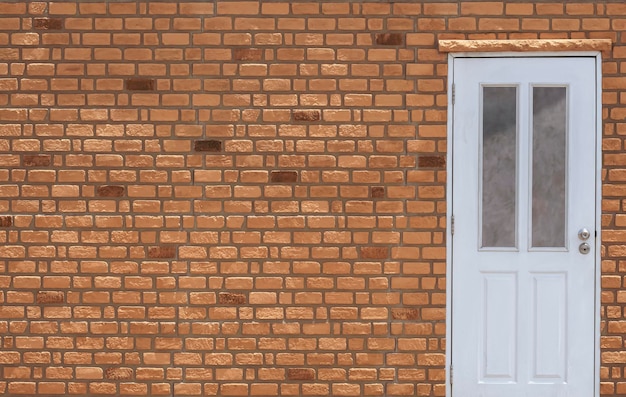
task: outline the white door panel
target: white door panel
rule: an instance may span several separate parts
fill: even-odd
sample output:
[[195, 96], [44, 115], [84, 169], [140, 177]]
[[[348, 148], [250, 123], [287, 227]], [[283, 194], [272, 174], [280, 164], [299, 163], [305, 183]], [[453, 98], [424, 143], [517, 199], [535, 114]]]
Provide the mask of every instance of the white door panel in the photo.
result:
[[[594, 394], [595, 354], [595, 224], [596, 82], [595, 57], [562, 58], [455, 58], [454, 66], [455, 103], [453, 113], [453, 200], [454, 232], [452, 246], [452, 364], [454, 370], [452, 395], [467, 397], [481, 396], [588, 397]], [[580, 239], [577, 232], [582, 228], [590, 229], [591, 237], [586, 241]], [[579, 246], [585, 242], [591, 247], [587, 255], [579, 252]]]

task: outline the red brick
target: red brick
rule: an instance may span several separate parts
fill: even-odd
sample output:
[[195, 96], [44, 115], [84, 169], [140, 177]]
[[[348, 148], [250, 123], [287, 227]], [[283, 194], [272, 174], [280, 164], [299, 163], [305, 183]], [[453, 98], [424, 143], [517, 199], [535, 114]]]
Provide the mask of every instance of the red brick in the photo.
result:
[[159, 259], [171, 259], [176, 257], [176, 247], [170, 246], [161, 246], [159, 247], [150, 247], [148, 251], [148, 258]]
[[295, 171], [272, 171], [270, 177], [270, 181], [276, 183], [292, 183], [297, 182], [298, 177], [298, 173]]
[[130, 91], [152, 91], [156, 88], [156, 83], [154, 79], [138, 78], [134, 78], [130, 79], [127, 79], [125, 83], [126, 89]]
[[13, 218], [10, 216], [0, 216], [0, 227], [11, 227], [13, 223]]
[[397, 33], [380, 33], [376, 35], [375, 40], [376, 44], [383, 45], [393, 46], [402, 45], [404, 42], [404, 35]]
[[108, 185], [104, 185], [106, 186], [100, 186], [98, 189], [98, 196], [101, 197], [121, 197], [123, 196], [125, 192], [125, 188], [122, 186]]
[[59, 18], [33, 18], [33, 28], [40, 30], [59, 30], [63, 29], [63, 19]]
[[426, 156], [422, 155], [418, 157], [418, 167], [423, 168], [445, 168], [446, 164], [446, 155]]
[[289, 368], [287, 372], [287, 378], [290, 380], [315, 380], [315, 370], [307, 368]]
[[246, 302], [246, 296], [242, 294], [230, 293], [220, 293], [218, 296], [218, 303], [222, 304], [233, 305], [238, 305], [245, 304]]
[[360, 247], [360, 257], [364, 259], [385, 259], [389, 257], [389, 247]]
[[384, 198], [385, 196], [385, 189], [386, 188], [378, 186], [380, 187], [372, 187], [371, 190], [371, 197], [374, 198]]
[[299, 110], [293, 112], [293, 120], [296, 121], [319, 121], [321, 117], [320, 112], [317, 110]]
[[51, 155], [23, 155], [23, 166], [28, 167], [45, 167], [50, 166], [51, 162]]
[[198, 152], [222, 152], [222, 142], [215, 140], [198, 140], [200, 141], [195, 141], [194, 146], [194, 150]]
[[105, 378], [112, 380], [131, 380], [133, 377], [133, 373], [132, 369], [128, 368], [114, 367], [110, 367], [105, 370]]
[[419, 320], [419, 313], [418, 309], [406, 308], [393, 308], [391, 309], [392, 317], [393, 319], [398, 320]]
[[233, 59], [240, 61], [261, 61], [263, 54], [263, 50], [256, 48], [238, 48], [233, 51]]
[[63, 292], [55, 291], [41, 291], [37, 293], [36, 302], [40, 304], [53, 304], [64, 303], [65, 298]]

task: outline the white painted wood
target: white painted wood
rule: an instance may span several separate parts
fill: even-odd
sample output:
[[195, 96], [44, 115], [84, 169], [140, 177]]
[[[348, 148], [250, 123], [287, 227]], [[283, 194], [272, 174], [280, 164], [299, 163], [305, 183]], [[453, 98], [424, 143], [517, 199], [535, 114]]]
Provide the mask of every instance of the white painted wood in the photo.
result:
[[483, 276], [483, 290], [480, 320], [481, 328], [481, 346], [478, 350], [484, 353], [479, 357], [481, 372], [480, 381], [487, 383], [493, 383], [514, 382], [516, 374], [517, 354], [517, 297], [517, 273], [492, 273]]
[[[585, 255], [579, 253], [578, 229], [585, 227], [593, 231], [597, 226], [596, 96], [597, 92], [596, 57], [490, 58], [470, 58], [454, 57], [452, 72], [456, 98], [452, 118], [452, 211], [455, 221], [455, 229], [450, 250], [451, 260], [451, 283], [450, 366], [454, 368], [452, 396], [551, 396], [585, 397], [597, 394], [597, 341], [596, 266], [598, 243], [593, 234], [589, 241], [591, 252]], [[480, 91], [482, 85], [518, 85], [517, 249], [480, 249], [480, 114]], [[532, 84], [568, 86], [567, 226], [566, 249], [530, 249], [531, 190], [532, 114]]]
[[595, 281], [595, 328], [596, 332], [594, 344], [595, 348], [594, 366], [595, 380], [594, 397], [600, 396], [600, 357], [601, 335], [598, 331], [601, 327], [601, 311], [599, 302], [601, 302], [601, 265], [601, 248], [602, 238], [601, 215], [602, 191], [601, 185], [602, 181], [602, 115], [602, 57], [599, 53], [595, 54], [596, 70], [596, 111], [595, 115], [596, 131], [596, 189], [595, 212], [596, 210], [595, 259], [596, 266]]
[[540, 383], [562, 382], [566, 381], [567, 350], [566, 345], [566, 325], [567, 315], [566, 296], [567, 286], [566, 273], [559, 273], [533, 274], [532, 286], [533, 306], [534, 315], [532, 326], [532, 367], [531, 378], [533, 382]]

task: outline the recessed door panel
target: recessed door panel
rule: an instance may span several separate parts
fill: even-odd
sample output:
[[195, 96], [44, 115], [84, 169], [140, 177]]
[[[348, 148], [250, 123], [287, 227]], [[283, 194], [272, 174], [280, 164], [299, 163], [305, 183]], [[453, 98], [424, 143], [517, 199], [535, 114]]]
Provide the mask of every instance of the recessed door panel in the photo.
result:
[[549, 274], [537, 273], [532, 275], [532, 293], [534, 317], [532, 324], [533, 349], [532, 366], [532, 371], [529, 378], [534, 382], [541, 383], [566, 382], [567, 345], [567, 309], [566, 305], [567, 297], [567, 282], [565, 273]]
[[481, 318], [483, 331], [481, 344], [482, 350], [480, 357], [481, 363], [481, 382], [492, 383], [514, 382], [516, 378], [517, 332], [517, 275], [513, 273], [483, 273], [482, 314]]
[[[590, 397], [595, 393], [595, 280], [596, 170], [596, 60], [592, 57], [532, 58], [455, 58], [453, 72], [455, 91], [452, 142], [452, 214], [455, 218], [452, 239], [452, 304], [451, 363], [454, 369], [452, 395], [465, 397], [512, 396], [556, 397]], [[586, 240], [578, 235], [583, 228], [593, 231]]]

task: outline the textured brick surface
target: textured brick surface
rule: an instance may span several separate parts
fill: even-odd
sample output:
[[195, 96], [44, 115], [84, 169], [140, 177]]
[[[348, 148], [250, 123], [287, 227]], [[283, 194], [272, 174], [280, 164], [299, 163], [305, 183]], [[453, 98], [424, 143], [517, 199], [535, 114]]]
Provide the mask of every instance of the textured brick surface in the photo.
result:
[[57, 291], [56, 292], [50, 291], [42, 291], [37, 293], [36, 302], [40, 304], [45, 304], [64, 303], [64, 296], [63, 292]]
[[198, 140], [200, 141], [195, 141], [194, 146], [195, 151], [214, 152], [220, 152], [222, 149], [222, 145], [221, 141], [211, 140]]
[[423, 168], [445, 168], [446, 164], [446, 159], [445, 155], [440, 155], [438, 156], [422, 156], [418, 157], [418, 167]]
[[10, 216], [0, 216], [0, 227], [8, 227], [12, 226], [13, 222], [13, 218]]
[[371, 187], [371, 197], [374, 198], [383, 198], [385, 195], [385, 188], [381, 186], [374, 186], [376, 187]]
[[364, 247], [360, 248], [360, 258], [369, 259], [384, 259], [389, 257], [389, 247]]
[[100, 186], [97, 191], [98, 192], [98, 196], [103, 197], [119, 197], [123, 196], [125, 189], [123, 186], [107, 185], [105, 186]]
[[293, 120], [296, 121], [317, 121], [321, 119], [320, 112], [317, 110], [311, 110], [307, 111], [301, 110], [303, 111], [294, 111], [293, 114]]
[[247, 48], [243, 49], [233, 49], [233, 59], [240, 61], [261, 61], [263, 53], [262, 49], [256, 48]]
[[126, 89], [132, 91], [151, 91], [155, 89], [155, 79], [135, 78], [131, 79], [127, 79], [125, 83], [126, 83]]
[[271, 172], [271, 176], [270, 178], [271, 182], [284, 183], [292, 183], [297, 181], [298, 175], [296, 171], [273, 171]]
[[176, 248], [171, 246], [167, 246], [163, 247], [150, 247], [148, 251], [148, 258], [168, 258], [170, 259], [175, 257], [176, 255]]
[[290, 370], [289, 368], [287, 375], [288, 379], [293, 380], [314, 380], [315, 378], [315, 372], [313, 369], [301, 368], [291, 368]]
[[35, 29], [50, 30], [58, 30], [63, 28], [63, 19], [59, 18], [33, 18], [33, 26]]
[[403, 39], [403, 35], [398, 33], [379, 33], [381, 34], [376, 34], [376, 44], [385, 45], [399, 45], [403, 44], [404, 40]]
[[128, 368], [124, 368], [110, 367], [105, 370], [104, 374], [106, 379], [115, 380], [129, 380], [133, 378], [133, 373], [132, 369]]
[[428, 1], [240, 1], [234, 0], [134, 1], [0, 1], [0, 368], [0, 395], [13, 395], [432, 396], [445, 396], [447, 55], [438, 50], [439, 39], [613, 39], [614, 47], [603, 59], [603, 211], [601, 395], [626, 396], [625, 309], [626, 218], [623, 200], [626, 182], [624, 80], [626, 9], [621, 1]]
[[28, 167], [36, 167], [41, 166], [46, 167], [51, 164], [51, 155], [23, 155], [23, 166]]
[[392, 318], [395, 320], [419, 320], [419, 311], [416, 309], [412, 308], [406, 309], [408, 308], [393, 308], [391, 309], [392, 313]]
[[230, 304], [237, 305], [244, 304], [246, 303], [246, 299], [245, 295], [241, 294], [229, 293], [220, 293], [219, 296], [218, 303], [223, 304]]

